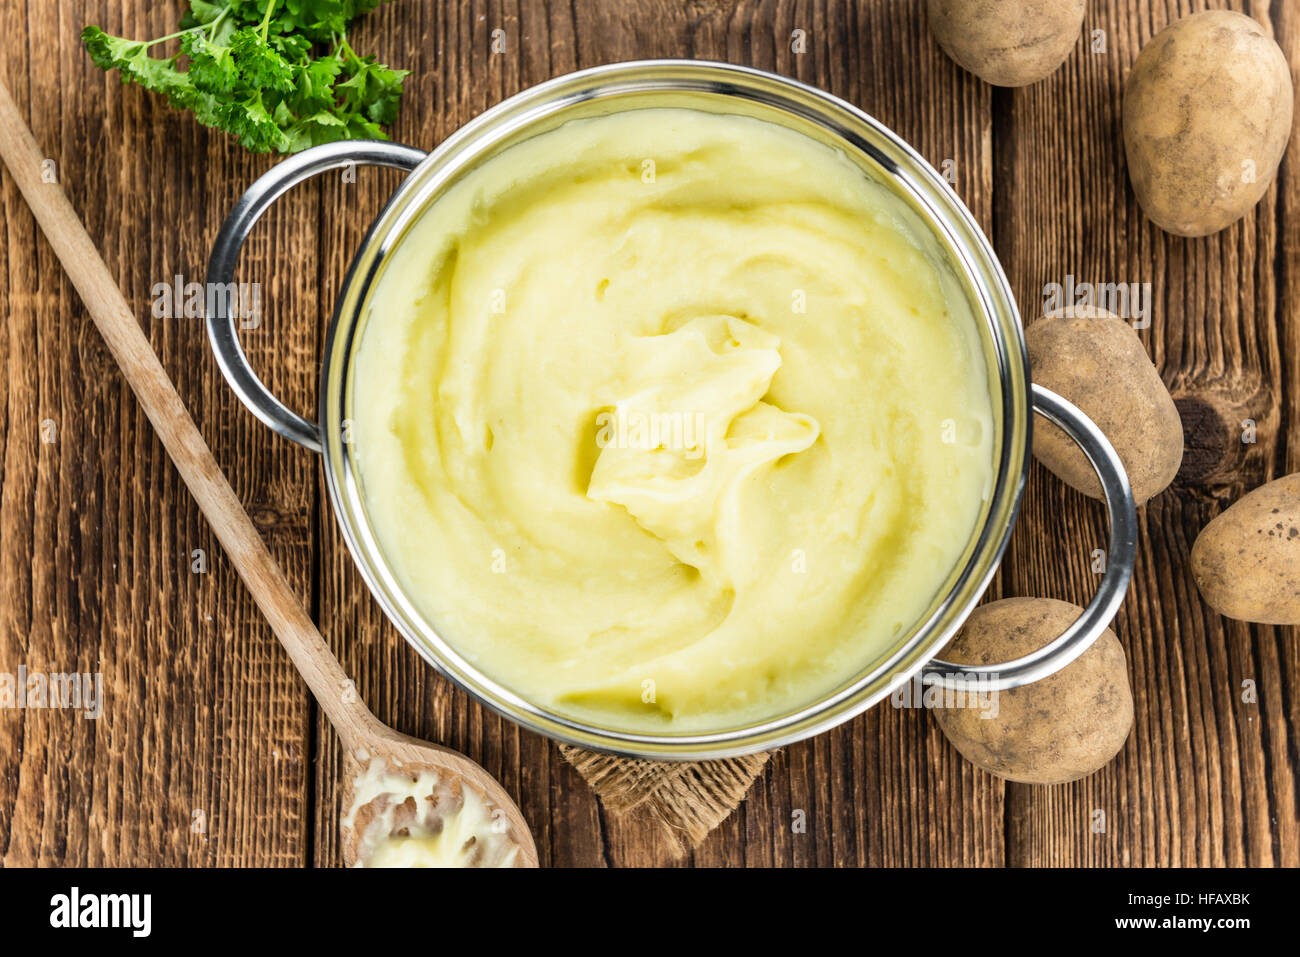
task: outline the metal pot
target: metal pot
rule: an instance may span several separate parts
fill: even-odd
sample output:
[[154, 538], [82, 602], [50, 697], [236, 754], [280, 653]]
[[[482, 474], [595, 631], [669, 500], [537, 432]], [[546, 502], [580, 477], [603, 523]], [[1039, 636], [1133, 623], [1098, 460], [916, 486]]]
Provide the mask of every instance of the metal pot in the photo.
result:
[[[329, 493], [343, 537], [376, 599], [413, 647], [437, 669], [501, 715], [549, 737], [594, 749], [646, 758], [699, 760], [756, 752], [815, 735], [861, 713], [913, 677], [955, 688], [977, 679], [982, 690], [1010, 689], [1052, 675], [1083, 653], [1113, 618], [1130, 581], [1135, 553], [1135, 509], [1126, 474], [1113, 448], [1091, 420], [1062, 398], [1031, 383], [1020, 318], [1005, 276], [987, 239], [951, 188], [910, 146], [870, 116], [832, 95], [787, 78], [728, 64], [669, 60], [612, 64], [564, 76], [521, 92], [468, 123], [431, 153], [384, 142], [340, 142], [311, 149], [283, 161], [254, 183], [234, 207], [215, 241], [207, 281], [230, 285], [240, 248], [257, 219], [285, 190], [317, 173], [354, 164], [377, 164], [411, 171], [368, 231], [345, 279], [326, 342], [315, 423], [285, 407], [254, 374], [238, 342], [235, 317], [219, 304], [206, 321], [216, 359], [232, 388], [255, 415], [281, 435], [322, 455]], [[905, 200], [936, 236], [967, 296], [980, 327], [995, 420], [993, 487], [963, 557], [927, 612], [893, 648], [862, 673], [812, 703], [758, 723], [683, 734], [635, 732], [581, 722], [526, 700], [479, 671], [427, 622], [401, 588], [371, 529], [345, 430], [353, 400], [350, 368], [367, 321], [367, 301], [392, 252], [425, 209], [466, 170], [520, 141], [576, 118], [665, 105], [745, 115], [784, 125], [838, 149]], [[1061, 427], [1080, 445], [1100, 477], [1111, 519], [1107, 569], [1096, 595], [1081, 617], [1055, 641], [1022, 658], [992, 666], [952, 665], [935, 657], [960, 627], [995, 573], [1016, 519], [1029, 465], [1032, 418], [1035, 411]]]

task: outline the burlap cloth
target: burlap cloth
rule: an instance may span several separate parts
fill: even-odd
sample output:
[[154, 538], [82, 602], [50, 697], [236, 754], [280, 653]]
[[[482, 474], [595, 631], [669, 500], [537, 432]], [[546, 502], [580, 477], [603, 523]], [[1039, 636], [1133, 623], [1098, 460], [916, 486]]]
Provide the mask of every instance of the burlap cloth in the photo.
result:
[[770, 754], [764, 753], [737, 758], [689, 763], [648, 761], [600, 754], [561, 744], [561, 753], [579, 772], [596, 793], [608, 812], [617, 816], [644, 815], [662, 827], [674, 852], [681, 855], [698, 844], [740, 804], [768, 760]]

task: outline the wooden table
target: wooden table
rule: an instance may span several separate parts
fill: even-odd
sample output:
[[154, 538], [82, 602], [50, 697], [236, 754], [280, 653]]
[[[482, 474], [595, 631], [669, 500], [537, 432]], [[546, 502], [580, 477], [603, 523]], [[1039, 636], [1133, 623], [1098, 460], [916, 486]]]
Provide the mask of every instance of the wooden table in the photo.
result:
[[[1127, 747], [1095, 777], [1053, 789], [1005, 784], [965, 764], [924, 712], [883, 707], [776, 756], [741, 808], [686, 861], [699, 865], [1300, 865], [1300, 658], [1296, 631], [1224, 621], [1200, 602], [1186, 565], [1197, 529], [1242, 491], [1300, 466], [1300, 136], [1294, 136], [1278, 182], [1246, 220], [1208, 240], [1174, 239], [1145, 222], [1127, 183], [1120, 129], [1122, 82], [1140, 46], [1169, 20], [1204, 3], [1093, 0], [1077, 50], [1051, 79], [1024, 90], [995, 90], [954, 66], [928, 36], [922, 0], [398, 1], [360, 21], [353, 46], [412, 72], [394, 138], [427, 149], [506, 95], [572, 69], [639, 57], [696, 57], [744, 63], [796, 77], [862, 106], [954, 175], [957, 190], [992, 237], [1027, 319], [1041, 310], [1044, 284], [1066, 280], [1153, 283], [1153, 323], [1140, 334], [1183, 411], [1188, 447], [1180, 479], [1143, 511], [1134, 586], [1115, 626], [1130, 660], [1137, 719]], [[0, 251], [0, 671], [102, 672], [107, 703], [98, 721], [61, 711], [0, 710], [0, 860], [9, 865], [337, 865], [337, 743], [188, 497], [7, 174], [1, 174], [4, 239]], [[399, 729], [463, 750], [505, 783], [533, 827], [544, 865], [672, 864], [670, 849], [647, 825], [611, 820], [552, 744], [478, 707], [422, 663], [384, 619], [348, 557], [330, 511], [316, 457], [274, 436], [238, 404], [214, 366], [200, 319], [151, 318], [156, 282], [201, 280], [210, 244], [232, 200], [274, 160], [251, 155], [146, 93], [95, 70], [76, 37], [86, 22], [145, 39], [174, 30], [181, 0], [8, 0], [0, 6], [3, 76], [236, 489], [372, 709]], [[331, 176], [299, 188], [255, 230], [239, 277], [262, 281], [264, 323], [242, 339], [269, 386], [299, 411], [314, 409], [318, 357], [345, 266], [399, 174], [365, 169], [352, 184]], [[1090, 552], [1105, 543], [1105, 512], [1035, 466], [1020, 523], [990, 596], [1041, 595], [1085, 603], [1097, 583]], [[1271, 26], [1292, 64], [1300, 70], [1300, 6], [1284, 2], [1233, 3]], [[1255, 422], [1254, 442], [1242, 442], [1244, 419]]]

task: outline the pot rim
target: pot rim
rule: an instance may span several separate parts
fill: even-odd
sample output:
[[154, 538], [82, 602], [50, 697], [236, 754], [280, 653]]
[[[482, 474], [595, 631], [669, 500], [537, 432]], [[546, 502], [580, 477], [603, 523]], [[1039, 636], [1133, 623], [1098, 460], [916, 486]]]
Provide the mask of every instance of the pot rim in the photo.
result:
[[[651, 760], [699, 760], [732, 757], [771, 749], [824, 732], [864, 712], [911, 679], [949, 642], [985, 591], [999, 565], [1018, 514], [1028, 471], [1032, 422], [1028, 356], [1015, 299], [994, 250], [969, 210], [933, 167], [897, 134], [846, 101], [794, 79], [728, 63], [672, 59], [617, 62], [558, 77], [518, 93], [471, 120], [426, 156], [399, 187], [369, 229], [343, 282], [326, 341], [318, 398], [326, 485], [344, 540], [372, 594], [404, 637], [429, 664], [491, 710], [530, 730], [587, 749]], [[577, 105], [633, 95], [680, 94], [733, 97], [792, 115], [829, 133], [842, 151], [865, 159], [880, 180], [905, 199], [935, 235], [967, 297], [981, 331], [995, 421], [995, 476], [987, 503], [961, 561], [930, 608], [889, 653], [849, 681], [804, 706], [754, 723], [713, 732], [649, 733], [602, 727], [538, 706], [478, 670], [443, 639], [411, 602], [385, 558], [366, 515], [356, 468], [344, 428], [351, 389], [350, 368], [370, 291], [388, 257], [439, 191], [491, 149], [565, 113]]]

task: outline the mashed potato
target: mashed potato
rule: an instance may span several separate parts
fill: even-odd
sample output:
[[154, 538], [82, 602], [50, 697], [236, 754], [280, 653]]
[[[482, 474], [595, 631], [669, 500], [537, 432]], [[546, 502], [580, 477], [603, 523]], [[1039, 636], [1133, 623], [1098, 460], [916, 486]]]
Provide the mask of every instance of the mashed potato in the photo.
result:
[[930, 605], [968, 546], [992, 479], [992, 412], [975, 319], [931, 236], [903, 203], [835, 150], [772, 123], [690, 110], [656, 108], [575, 121], [510, 148], [464, 177], [427, 211], [399, 246], [376, 287], [357, 357], [350, 415], [364, 501], [383, 551], [406, 591], [443, 637], [487, 674], [534, 702], [569, 715], [630, 730], [688, 731], [722, 728], [804, 705], [887, 653]]

